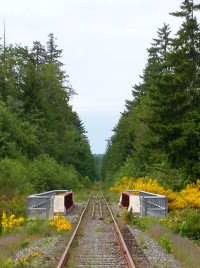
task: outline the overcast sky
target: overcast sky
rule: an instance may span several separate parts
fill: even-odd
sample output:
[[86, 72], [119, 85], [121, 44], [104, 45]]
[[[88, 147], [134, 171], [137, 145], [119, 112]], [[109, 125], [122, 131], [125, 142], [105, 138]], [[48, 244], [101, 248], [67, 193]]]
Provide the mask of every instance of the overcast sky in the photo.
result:
[[157, 29], [162, 27], [164, 22], [170, 24], [173, 34], [180, 26], [181, 20], [170, 15], [169, 12], [178, 11], [182, 0], [31, 0], [0, 0], [0, 36], [3, 36], [3, 30], [4, 18], [6, 22], [6, 40], [7, 44], [20, 44], [24, 46], [32, 47], [33, 41], [39, 41], [45, 46], [48, 34], [52, 32], [57, 39], [57, 44], [59, 49], [63, 49], [63, 56], [62, 61], [65, 65], [66, 71], [70, 78], [69, 79], [77, 94], [70, 103], [81, 119], [87, 132], [91, 147], [93, 153], [104, 153], [106, 148], [107, 141], [113, 134], [112, 130], [117, 123], [120, 117], [120, 112], [123, 112], [126, 99], [132, 99], [131, 89], [133, 85], [139, 82], [139, 75], [141, 75], [147, 60], [147, 48], [149, 48], [153, 38], [157, 38]]

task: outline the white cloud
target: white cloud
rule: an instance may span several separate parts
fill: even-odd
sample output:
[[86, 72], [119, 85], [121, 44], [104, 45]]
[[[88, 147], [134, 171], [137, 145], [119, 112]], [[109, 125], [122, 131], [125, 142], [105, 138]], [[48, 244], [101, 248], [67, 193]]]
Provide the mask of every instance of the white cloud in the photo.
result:
[[[88, 129], [88, 136], [92, 143], [95, 152], [104, 151], [105, 141], [105, 135], [111, 134], [111, 130], [117, 122], [121, 112], [124, 108], [125, 99], [132, 99], [131, 90], [131, 86], [138, 82], [143, 69], [144, 69], [147, 57], [147, 50], [153, 38], [157, 37], [157, 28], [161, 28], [164, 22], [169, 23], [174, 30], [180, 25], [180, 21], [176, 18], [169, 16], [169, 12], [179, 10], [180, 1], [169, 0], [165, 1], [157, 0], [57, 0], [36, 0], [32, 1], [26, 0], [0, 0], [0, 21], [2, 25], [0, 35], [3, 36], [3, 24], [4, 16], [6, 19], [6, 38], [8, 43], [20, 43], [24, 45], [32, 46], [32, 42], [37, 40], [46, 45], [48, 33], [53, 32], [56, 37], [59, 48], [63, 49], [63, 59], [67, 72], [70, 76], [70, 81], [78, 94], [71, 102]], [[96, 133], [93, 129], [95, 118], [100, 128], [99, 132], [101, 135], [97, 138]]]

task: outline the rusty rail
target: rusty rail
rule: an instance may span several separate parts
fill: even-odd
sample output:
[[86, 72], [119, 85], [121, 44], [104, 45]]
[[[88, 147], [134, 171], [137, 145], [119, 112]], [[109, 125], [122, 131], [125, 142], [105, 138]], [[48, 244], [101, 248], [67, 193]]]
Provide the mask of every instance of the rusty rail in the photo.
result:
[[108, 204], [103, 195], [102, 193], [102, 197], [108, 208], [108, 210], [109, 210], [114, 224], [114, 228], [117, 236], [118, 238], [119, 243], [121, 247], [122, 252], [129, 268], [136, 268], [131, 256], [127, 247], [125, 243], [122, 235], [116, 222], [112, 212]]
[[[133, 262], [132, 258], [126, 245], [123, 238], [118, 226], [115, 220], [112, 212], [107, 202], [102, 193], [102, 198], [106, 204], [107, 207], [110, 213], [111, 217], [113, 221], [115, 231], [117, 236], [118, 242], [120, 246], [128, 268], [136, 268]], [[83, 217], [88, 206], [91, 196], [90, 196], [84, 209], [81, 215], [78, 223], [68, 244], [57, 266], [57, 268], [63, 268], [67, 261], [69, 250], [75, 238], [79, 227], [81, 223]], [[99, 203], [100, 211], [100, 215], [99, 219], [103, 219], [101, 203]], [[94, 202], [92, 213], [92, 218], [95, 218], [95, 204]]]
[[93, 207], [91, 218], [94, 219], [95, 217], [95, 204], [94, 202]]
[[90, 195], [86, 205], [81, 215], [77, 225], [67, 246], [57, 266], [57, 268], [63, 268], [67, 261], [68, 253], [69, 255], [69, 250], [75, 238], [79, 227], [81, 223], [83, 217], [85, 213], [91, 197], [91, 195]]

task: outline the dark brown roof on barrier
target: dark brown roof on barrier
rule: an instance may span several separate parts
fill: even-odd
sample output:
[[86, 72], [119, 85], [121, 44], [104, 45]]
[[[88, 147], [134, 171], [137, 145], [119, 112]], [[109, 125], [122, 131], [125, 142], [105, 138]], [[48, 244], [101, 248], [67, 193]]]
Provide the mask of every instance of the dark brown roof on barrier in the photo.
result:
[[139, 191], [126, 191], [122, 192], [122, 193], [128, 196], [134, 195], [138, 195]]
[[65, 192], [58, 195], [62, 195], [66, 196], [74, 193], [71, 192]]

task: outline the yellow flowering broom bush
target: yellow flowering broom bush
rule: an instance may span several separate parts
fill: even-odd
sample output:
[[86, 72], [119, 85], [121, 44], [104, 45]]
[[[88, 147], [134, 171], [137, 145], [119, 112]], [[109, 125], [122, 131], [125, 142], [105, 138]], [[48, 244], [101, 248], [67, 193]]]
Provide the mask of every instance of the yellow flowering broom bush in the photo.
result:
[[130, 190], [135, 189], [135, 180], [136, 182], [135, 178], [130, 178], [125, 177], [121, 178], [121, 180], [117, 182], [114, 186], [110, 188], [110, 191], [116, 191], [120, 193], [126, 190]]
[[110, 191], [116, 191], [120, 193], [126, 190], [139, 190], [143, 191], [150, 192], [157, 194], [165, 195], [168, 199], [168, 204], [169, 210], [173, 210], [182, 209], [189, 207], [195, 209], [199, 209], [200, 207], [200, 180], [197, 180], [196, 184], [193, 183], [189, 184], [182, 190], [178, 193], [173, 192], [171, 189], [166, 189], [160, 185], [158, 183], [156, 179], [152, 179], [148, 177], [137, 178], [131, 178], [129, 179], [125, 177], [118, 181], [112, 188], [111, 186]]
[[193, 209], [200, 209], [200, 180], [197, 180], [196, 184], [194, 183], [188, 184], [184, 189], [180, 191], [180, 195], [184, 200], [186, 203], [186, 205]]
[[51, 219], [49, 223], [52, 227], [53, 226], [58, 230], [56, 231], [67, 230], [71, 230], [72, 228], [72, 226], [70, 222], [65, 218], [60, 214], [62, 213], [57, 213], [56, 216], [54, 216], [52, 220]]
[[25, 221], [23, 217], [21, 217], [17, 219], [15, 215], [13, 214], [12, 214], [9, 216], [6, 215], [6, 213], [3, 213], [2, 217], [2, 221], [1, 223], [2, 227], [2, 231], [5, 233], [7, 233], [19, 228], [23, 225], [24, 221]]
[[40, 252], [36, 252], [36, 251], [29, 250], [29, 254], [25, 256], [20, 257], [16, 259], [16, 264], [21, 267], [32, 267], [31, 264], [32, 260], [33, 262], [37, 257], [41, 256], [41, 253]]

